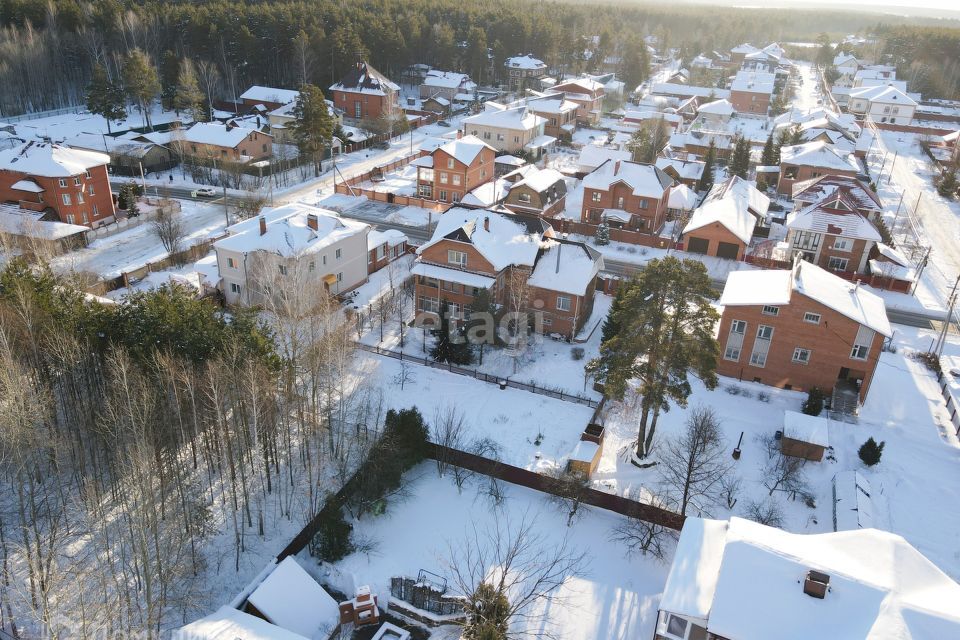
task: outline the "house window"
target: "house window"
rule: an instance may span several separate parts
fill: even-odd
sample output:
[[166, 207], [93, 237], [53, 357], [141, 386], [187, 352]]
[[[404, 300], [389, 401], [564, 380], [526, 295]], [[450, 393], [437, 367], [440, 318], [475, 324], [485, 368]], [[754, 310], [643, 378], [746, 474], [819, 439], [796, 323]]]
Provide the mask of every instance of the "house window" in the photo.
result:
[[458, 187], [461, 183], [461, 175], [459, 174], [453, 174], [452, 177], [452, 184]]
[[85, 202], [84, 199], [83, 192], [78, 190], [77, 195], [77, 200], [78, 204], [82, 204]]
[[81, 184], [81, 179], [79, 176], [75, 176], [77, 177], [74, 177], [74, 186], [80, 186]]
[[380, 245], [376, 250], [376, 258], [377, 260], [381, 260], [385, 257], [386, 253], [385, 249], [386, 245]]
[[518, 136], [514, 136], [514, 143], [519, 144], [520, 142], [520, 137]]
[[362, 109], [361, 104], [359, 101], [355, 101], [354, 106], [355, 118], [359, 118], [361, 117]]
[[830, 257], [827, 264], [828, 269], [838, 271], [846, 271], [848, 264], [848, 259], [846, 258]]
[[288, 272], [288, 268], [284, 265], [278, 265], [278, 270], [280, 274], [281, 275], [286, 276]]
[[325, 265], [327, 264], [327, 257], [328, 256], [324, 255], [322, 257], [322, 264]]
[[448, 157], [447, 164], [448, 169], [453, 169], [455, 165], [455, 163], [454, 159]]
[[816, 313], [810, 312], [806, 312], [803, 317], [803, 321], [808, 323], [815, 324], [819, 324], [821, 320], [821, 315]]
[[59, 179], [59, 186], [61, 187], [65, 187], [67, 186], [66, 179]]
[[439, 193], [439, 199], [442, 203], [447, 201], [447, 191], [441, 190]]
[[617, 198], [617, 208], [622, 209], [623, 209], [624, 205], [624, 199], [622, 196]]
[[315, 261], [310, 261], [308, 267], [308, 271], [310, 272], [314, 272], [316, 268], [316, 266]]
[[591, 196], [593, 202], [600, 202], [601, 200], [601, 193], [597, 192], [593, 192]]
[[850, 355], [851, 359], [862, 360], [866, 360], [869, 354], [870, 348], [875, 336], [875, 332], [871, 329], [861, 325], [858, 330]]
[[820, 234], [805, 231], [796, 233], [794, 240], [794, 247], [801, 249], [814, 251], [818, 248], [820, 241]]
[[571, 307], [571, 298], [567, 296], [558, 296], [556, 306], [558, 311], [570, 311]]
[[230, 288], [231, 288], [231, 292], [235, 294], [240, 294], [241, 290], [241, 286], [239, 284], [235, 283], [231, 283]]
[[464, 252], [453, 250], [448, 250], [448, 263], [457, 265], [461, 267], [461, 268], [465, 268], [467, 264], [467, 254]]
[[85, 172], [85, 177], [89, 179], [92, 177], [91, 174], [92, 173], [88, 170], [86, 171]]
[[841, 251], [850, 251], [852, 247], [852, 243], [849, 239], [837, 237], [834, 242], [833, 249]]
[[86, 211], [82, 211], [81, 214], [82, 223], [84, 224], [88, 224], [89, 223], [89, 219], [88, 215]]
[[90, 196], [94, 196], [95, 194], [94, 184], [88, 184], [87, 187], [88, 193]]
[[773, 327], [765, 325], [759, 325], [756, 338], [750, 358], [750, 364], [759, 367], [764, 367], [769, 349], [773, 333]]
[[738, 361], [741, 353], [741, 349], [737, 347], [728, 346], [724, 353], [724, 359], [734, 361]]
[[338, 283], [342, 282], [343, 278], [343, 274], [342, 272], [338, 272], [337, 275], [337, 281]]
[[759, 340], [771, 341], [773, 332], [773, 327], [766, 325], [761, 325], [758, 327], [757, 338]]
[[444, 172], [440, 172], [440, 182], [444, 184], [448, 183], [448, 173]]
[[421, 296], [418, 301], [418, 307], [420, 311], [431, 313], [439, 313], [439, 300], [436, 298]]
[[733, 320], [731, 324], [731, 329], [729, 330], [733, 333], [740, 334], [742, 335], [745, 334], [746, 327], [747, 325], [745, 321], [739, 320]]
[[648, 207], [648, 203], [646, 199], [641, 199], [640, 202], [640, 208], [645, 209], [649, 208]]
[[779, 312], [779, 307], [771, 305], [765, 305], [762, 309], [762, 314], [770, 316], [778, 316]]
[[522, 193], [518, 195], [518, 200], [523, 203], [530, 203], [531, 201], [531, 197], [529, 193]]
[[483, 139], [486, 140], [490, 140], [491, 138], [491, 134], [489, 131], [485, 131], [483, 134]]
[[687, 631], [690, 623], [685, 619], [671, 614], [669, 614], [665, 631], [668, 637], [678, 640], [685, 640]]
[[503, 141], [504, 139], [504, 135], [500, 133], [498, 133], [497, 136], [497, 141]]
[[854, 345], [851, 352], [850, 358], [860, 360], [866, 360], [868, 356], [869, 352], [869, 347], [865, 345]]
[[75, 223], [75, 218], [74, 214], [69, 214], [65, 217], [67, 217], [67, 221], [70, 225]]
[[64, 205], [71, 205], [71, 198], [69, 194], [62, 194], [62, 201]]
[[337, 260], [340, 260], [342, 256], [342, 249], [338, 248], [337, 250], [336, 248], [335, 256]]
[[98, 207], [95, 203], [92, 208], [92, 212], [94, 217], [99, 217], [99, 211]]
[[227, 266], [230, 268], [236, 268], [236, 262], [234, 258], [227, 257]]
[[792, 359], [793, 363], [808, 365], [810, 360], [811, 351], [808, 349], [797, 347], [794, 351]]

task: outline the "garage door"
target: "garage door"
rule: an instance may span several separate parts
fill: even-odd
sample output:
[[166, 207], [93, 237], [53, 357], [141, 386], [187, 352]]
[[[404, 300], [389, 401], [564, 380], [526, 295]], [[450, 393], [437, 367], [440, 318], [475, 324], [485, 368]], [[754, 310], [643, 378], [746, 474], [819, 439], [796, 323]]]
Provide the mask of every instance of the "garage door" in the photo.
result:
[[708, 249], [708, 239], [693, 237], [688, 237], [687, 242], [687, 252], [706, 254]]
[[738, 258], [739, 246], [733, 243], [719, 242], [717, 252], [718, 257], [735, 260]]

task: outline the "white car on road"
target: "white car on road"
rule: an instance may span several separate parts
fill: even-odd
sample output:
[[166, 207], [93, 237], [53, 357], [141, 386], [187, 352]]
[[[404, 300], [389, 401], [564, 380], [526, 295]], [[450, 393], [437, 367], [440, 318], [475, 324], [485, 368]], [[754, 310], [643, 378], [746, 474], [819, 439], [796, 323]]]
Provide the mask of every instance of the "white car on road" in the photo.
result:
[[211, 187], [202, 187], [191, 191], [190, 195], [195, 198], [198, 197], [214, 197], [217, 193], [215, 189]]

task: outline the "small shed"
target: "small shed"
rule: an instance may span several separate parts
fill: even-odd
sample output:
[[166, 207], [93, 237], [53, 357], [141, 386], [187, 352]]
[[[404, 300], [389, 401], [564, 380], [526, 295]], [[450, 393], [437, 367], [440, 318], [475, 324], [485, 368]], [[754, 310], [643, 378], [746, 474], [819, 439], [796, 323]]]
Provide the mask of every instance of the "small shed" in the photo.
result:
[[830, 424], [828, 419], [792, 411], [785, 411], [781, 441], [781, 451], [783, 455], [802, 458], [813, 461], [821, 461], [825, 451], [829, 444], [828, 433]]
[[290, 556], [281, 561], [276, 567], [248, 597], [246, 608], [248, 613], [260, 617], [277, 626], [308, 638], [330, 636], [339, 624], [339, 610], [337, 602]]
[[594, 441], [580, 440], [571, 453], [568, 461], [567, 470], [571, 473], [576, 473], [588, 478], [595, 472], [602, 454], [602, 445]]

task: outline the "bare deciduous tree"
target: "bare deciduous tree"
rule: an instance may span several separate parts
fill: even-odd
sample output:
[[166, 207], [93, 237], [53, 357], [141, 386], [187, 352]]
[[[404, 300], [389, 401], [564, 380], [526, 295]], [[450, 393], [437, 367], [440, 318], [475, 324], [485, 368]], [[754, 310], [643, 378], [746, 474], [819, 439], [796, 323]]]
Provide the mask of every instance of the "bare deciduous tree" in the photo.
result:
[[550, 500], [566, 512], [568, 528], [581, 514], [580, 509], [589, 487], [589, 478], [582, 474], [569, 471], [558, 465], [548, 470], [545, 474], [552, 479], [554, 492], [550, 493]]
[[762, 471], [763, 484], [768, 490], [770, 497], [777, 491], [788, 493], [793, 497], [798, 493], [806, 493], [808, 486], [805, 471], [806, 459], [784, 455], [780, 450], [779, 442], [772, 436], [766, 436], [759, 439], [765, 445], [768, 453], [768, 460]]
[[[448, 404], [435, 410], [431, 432], [431, 440], [440, 447], [437, 451], [436, 460], [439, 475], [444, 476], [448, 469], [452, 467], [447, 450], [462, 450], [464, 443], [464, 437], [468, 431], [464, 414], [454, 404]], [[463, 480], [455, 473], [455, 480], [458, 490], [462, 490]]]
[[156, 212], [156, 216], [151, 224], [154, 232], [168, 254], [174, 255], [181, 251], [183, 241], [187, 235], [180, 213], [175, 211], [166, 203], [161, 203]]
[[[584, 553], [572, 547], [565, 536], [558, 544], [534, 528], [534, 518], [526, 514], [519, 522], [497, 517], [489, 529], [481, 530], [474, 526], [462, 541], [449, 543], [445, 562], [446, 570], [458, 592], [466, 598], [468, 617], [465, 623], [465, 637], [477, 637], [482, 631], [497, 628], [508, 638], [529, 636], [550, 637], [547, 600], [551, 606], [563, 605], [563, 600], [556, 592], [566, 580], [580, 576], [584, 569]], [[490, 609], [482, 605], [492, 601], [499, 602], [492, 619]]]
[[663, 492], [676, 502], [683, 516], [691, 505], [702, 514], [709, 513], [710, 507], [721, 502], [725, 477], [732, 473], [732, 467], [726, 455], [718, 418], [712, 409], [698, 406], [691, 411], [683, 432], [665, 442], [660, 455], [659, 474]]
[[752, 500], [746, 503], [744, 510], [744, 516], [749, 519], [762, 524], [774, 527], [781, 527], [783, 523], [783, 512], [779, 503], [769, 497], [762, 501], [756, 501]]
[[[673, 534], [672, 530], [657, 523], [636, 518], [628, 518], [615, 528], [611, 536], [611, 540], [624, 544], [627, 548], [628, 555], [639, 552], [643, 555], [650, 555], [659, 560], [664, 560], [668, 549], [667, 545]], [[668, 509], [671, 508], [664, 499], [656, 495], [643, 497], [639, 492], [632, 492], [631, 499], [645, 502], [659, 508]]]

